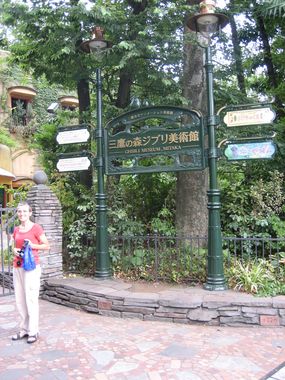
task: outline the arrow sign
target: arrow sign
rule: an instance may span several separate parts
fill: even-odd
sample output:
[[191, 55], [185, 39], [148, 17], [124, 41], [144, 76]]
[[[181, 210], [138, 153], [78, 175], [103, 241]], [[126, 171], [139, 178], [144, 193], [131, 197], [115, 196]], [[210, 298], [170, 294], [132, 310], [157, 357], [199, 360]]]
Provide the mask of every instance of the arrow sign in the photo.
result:
[[80, 129], [74, 129], [62, 131], [58, 133], [56, 138], [57, 142], [61, 145], [63, 144], [67, 144], [78, 143], [87, 142], [90, 136], [90, 134], [87, 128], [84, 128]]
[[63, 159], [59, 159], [57, 163], [57, 169], [61, 172], [78, 171], [83, 170], [87, 170], [91, 164], [91, 163], [88, 157], [75, 157]]
[[271, 159], [276, 151], [276, 145], [271, 141], [262, 141], [254, 142], [240, 142], [234, 143], [234, 142], [226, 144], [226, 148], [224, 154], [229, 161], [239, 160], [256, 159]]
[[224, 123], [229, 127], [243, 126], [256, 125], [269, 124], [274, 121], [276, 115], [274, 111], [269, 107], [262, 107], [258, 108], [254, 108], [235, 110], [228, 111], [224, 117]]

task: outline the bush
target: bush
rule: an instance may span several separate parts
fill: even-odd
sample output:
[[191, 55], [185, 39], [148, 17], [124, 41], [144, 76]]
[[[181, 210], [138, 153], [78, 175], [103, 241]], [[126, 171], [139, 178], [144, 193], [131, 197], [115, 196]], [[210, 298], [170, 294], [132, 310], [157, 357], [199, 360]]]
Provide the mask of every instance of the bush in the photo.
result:
[[246, 262], [236, 261], [226, 272], [228, 279], [229, 287], [239, 291], [242, 291], [255, 294], [261, 296], [273, 296], [279, 294], [285, 294], [285, 288], [284, 277], [280, 279], [275, 267], [269, 260], [259, 259], [260, 260]]

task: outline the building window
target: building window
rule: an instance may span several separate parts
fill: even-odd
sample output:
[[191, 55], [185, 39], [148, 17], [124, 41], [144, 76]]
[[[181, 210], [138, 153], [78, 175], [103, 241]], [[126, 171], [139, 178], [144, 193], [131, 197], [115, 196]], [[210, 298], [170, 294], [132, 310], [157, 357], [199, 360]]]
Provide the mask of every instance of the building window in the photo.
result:
[[28, 124], [32, 116], [32, 101], [36, 95], [36, 91], [33, 88], [21, 86], [16, 86], [8, 88], [8, 102], [10, 109], [11, 107], [13, 122], [14, 120], [15, 125], [24, 125], [24, 126]]
[[5, 205], [6, 202], [5, 201], [5, 193], [3, 188], [0, 188], [0, 206], [5, 207], [6, 203]]
[[16, 125], [27, 125], [29, 121], [28, 111], [30, 107], [27, 107], [29, 103], [27, 99], [21, 99], [14, 97], [11, 98], [12, 112], [12, 116], [14, 121]]
[[64, 110], [68, 110], [72, 111], [76, 110], [77, 107], [78, 109], [79, 103], [78, 98], [73, 96], [61, 96], [63, 97], [59, 97], [58, 100], [60, 104], [62, 109]]

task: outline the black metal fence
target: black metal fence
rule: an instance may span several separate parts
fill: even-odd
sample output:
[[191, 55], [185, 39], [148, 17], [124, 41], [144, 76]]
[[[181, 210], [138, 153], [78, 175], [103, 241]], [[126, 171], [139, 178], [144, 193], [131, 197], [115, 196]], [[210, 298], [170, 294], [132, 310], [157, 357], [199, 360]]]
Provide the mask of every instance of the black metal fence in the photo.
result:
[[262, 259], [277, 260], [278, 262], [284, 258], [285, 258], [285, 238], [258, 237], [247, 237], [243, 238], [239, 237], [223, 237], [223, 246], [224, 252], [228, 254], [228, 260], [230, 265], [231, 260], [236, 260], [238, 259], [242, 261]]
[[[157, 281], [183, 281], [190, 282], [204, 281], [206, 277], [207, 257], [207, 237], [178, 237], [162, 236], [155, 234], [144, 236], [116, 236], [110, 237], [109, 249], [115, 272], [127, 273], [133, 277]], [[281, 262], [285, 257], [285, 238], [255, 237], [247, 237], [243, 238], [233, 237], [223, 237], [222, 239], [224, 258], [224, 264], [226, 269], [237, 261], [245, 262], [263, 259], [271, 260], [278, 271]]]
[[[127, 276], [136, 279], [144, 279], [154, 281], [163, 281], [195, 283], [206, 281], [207, 257], [207, 237], [171, 236], [162, 236], [158, 234], [140, 236], [109, 236], [109, 250], [115, 275]], [[265, 259], [273, 263], [277, 271], [281, 270], [285, 271], [285, 238], [257, 237], [222, 237], [222, 243], [225, 271], [238, 261], [245, 263], [256, 261], [260, 259]], [[93, 236], [84, 239], [84, 247], [72, 258], [67, 249], [67, 238], [64, 239], [64, 258], [65, 270], [76, 271], [93, 276], [95, 272], [95, 252], [96, 242]]]
[[12, 248], [10, 242], [10, 236], [14, 228], [16, 216], [16, 208], [2, 208], [0, 205], [0, 252], [1, 267], [0, 274], [0, 296], [11, 295], [13, 291], [12, 274], [12, 265], [13, 255]]
[[157, 281], [178, 281], [183, 278], [186, 282], [196, 282], [196, 277], [205, 277], [206, 253], [206, 249], [207, 239], [198, 237], [178, 237], [162, 236], [156, 234], [144, 236], [118, 236], [110, 238], [110, 253], [115, 271], [119, 272], [121, 271], [137, 278], [142, 278]]

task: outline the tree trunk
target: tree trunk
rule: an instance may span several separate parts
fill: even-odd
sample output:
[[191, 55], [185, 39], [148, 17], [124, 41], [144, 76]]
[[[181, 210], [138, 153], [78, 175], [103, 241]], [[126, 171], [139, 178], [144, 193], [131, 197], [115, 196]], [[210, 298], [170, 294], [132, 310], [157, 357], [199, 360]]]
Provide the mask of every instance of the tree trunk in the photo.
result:
[[[133, 77], [132, 70], [128, 68], [132, 66], [130, 61], [127, 66], [123, 67], [120, 71], [120, 77], [118, 89], [116, 102], [115, 104], [117, 108], [123, 109], [127, 107], [130, 103], [131, 97], [131, 89], [133, 82]], [[148, 0], [139, 0], [141, 1], [133, 0], [128, 0], [128, 4], [133, 10], [133, 14], [137, 15], [144, 11], [148, 4]], [[108, 176], [106, 186], [107, 192], [111, 194], [113, 185], [120, 180], [120, 175], [116, 176]], [[130, 40], [135, 40], [137, 36], [134, 32], [129, 36]], [[118, 128], [116, 132], [120, 132], [120, 128]]]
[[[273, 62], [269, 40], [264, 21], [263, 17], [260, 13], [256, 1], [254, 1], [254, 5], [257, 9], [255, 13], [256, 24], [262, 44], [264, 53], [264, 63], [266, 67], [269, 80], [269, 85], [275, 89], [279, 86], [279, 82], [276, 70]], [[280, 116], [284, 116], [284, 108], [281, 100], [278, 95], [275, 95], [275, 103], [277, 107], [277, 114]]]
[[80, 123], [86, 121], [84, 122], [89, 122], [90, 120], [90, 99], [89, 84], [88, 80], [84, 79], [80, 79], [77, 83], [77, 91], [79, 102], [79, 113]]
[[[88, 80], [84, 79], [80, 79], [77, 83], [77, 91], [79, 102], [79, 123], [87, 122], [88, 124], [90, 121], [90, 101], [89, 84]], [[78, 173], [79, 182], [88, 188], [91, 188], [93, 183], [92, 176], [92, 171], [91, 166], [87, 171], [83, 171]]]
[[[207, 205], [208, 170], [198, 171], [178, 172], [177, 176], [176, 199], [176, 226], [179, 234], [203, 237], [207, 235], [208, 220]], [[203, 49], [196, 44], [186, 43], [184, 47], [184, 67], [183, 90], [183, 94], [189, 102], [191, 108], [202, 111], [205, 116], [206, 100], [206, 92], [204, 71], [203, 64]], [[186, 27], [186, 33], [192, 33]]]
[[[133, 79], [132, 71], [127, 68], [131, 66], [131, 62], [129, 62], [128, 66], [124, 67], [120, 72], [120, 78], [118, 91], [117, 96], [116, 107], [121, 108], [126, 108], [130, 103], [131, 88]], [[128, 0], [128, 4], [133, 10], [133, 14], [137, 15], [144, 11], [148, 5], [148, 0]], [[137, 35], [133, 33], [130, 36], [130, 40], [136, 40]]]
[[126, 108], [130, 103], [130, 98], [132, 81], [132, 77], [127, 67], [126, 67], [121, 70], [120, 74], [120, 78], [118, 92], [116, 104], [116, 107], [121, 108]]
[[245, 95], [246, 95], [246, 91], [245, 80], [242, 62], [242, 55], [239, 38], [238, 35], [236, 23], [233, 14], [230, 14], [229, 19], [230, 19], [230, 23], [232, 34], [232, 39], [234, 55], [235, 63], [236, 68], [238, 85], [241, 92]]

